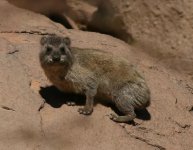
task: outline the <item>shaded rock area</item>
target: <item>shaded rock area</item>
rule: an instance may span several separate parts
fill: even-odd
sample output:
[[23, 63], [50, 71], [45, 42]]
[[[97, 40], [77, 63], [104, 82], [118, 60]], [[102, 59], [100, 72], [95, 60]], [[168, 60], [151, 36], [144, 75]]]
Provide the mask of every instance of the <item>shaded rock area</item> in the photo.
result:
[[115, 0], [104, 0], [106, 1], [98, 0], [42, 0], [38, 1], [24, 0], [7, 0], [10, 2], [19, 7], [31, 10], [46, 15], [51, 19], [62, 24], [69, 29], [77, 29], [93, 31], [108, 34], [123, 40], [153, 57], [163, 64], [168, 68], [182, 72], [192, 78], [193, 74], [192, 64], [193, 62], [193, 52], [192, 48], [193, 46], [191, 42], [193, 38], [192, 35], [193, 29], [192, 29], [193, 5], [192, 1], [183, 1], [179, 0], [175, 1], [170, 0], [166, 2], [159, 0], [151, 0], [145, 1], [137, 0], [123, 0], [119, 1]]
[[[4, 0], [0, 0], [0, 5], [0, 102], [0, 149], [5, 150], [61, 150], [65, 149], [72, 150], [76, 149], [87, 150], [123, 150], [128, 149], [137, 150], [141, 149], [148, 150], [162, 150], [166, 149], [185, 150], [193, 149], [193, 87], [192, 80], [189, 75], [166, 68], [162, 63], [148, 54], [137, 46], [130, 46], [126, 43], [120, 40], [110, 36], [98, 33], [75, 30], [69, 30], [60, 24], [52, 21], [46, 17], [40, 14], [16, 7]], [[88, 48], [111, 52], [118, 57], [124, 57], [134, 64], [144, 74], [151, 91], [151, 105], [145, 112], [137, 112], [137, 117], [134, 124], [119, 124], [110, 120], [108, 116], [114, 109], [107, 105], [97, 104], [91, 116], [81, 116], [76, 110], [84, 104], [84, 97], [76, 95], [66, 95], [58, 91], [46, 78], [40, 66], [38, 56], [40, 46], [39, 41], [42, 35], [54, 34], [69, 36], [72, 40], [72, 48]], [[70, 100], [78, 101], [78, 106], [69, 107], [65, 103]]]
[[17, 6], [18, 7], [23, 8], [34, 11], [35, 12], [43, 14], [47, 16], [51, 19], [62, 24], [66, 27], [70, 29], [84, 29], [85, 31], [87, 25], [90, 21], [93, 13], [95, 12], [97, 8], [96, 5], [98, 4], [97, 1], [83, 0], [37, 0], [33, 1], [29, 0], [7, 0], [11, 3]]
[[93, 14], [92, 19], [89, 25], [92, 30], [97, 31], [104, 33], [110, 34], [138, 47], [145, 52], [157, 59], [168, 67], [184, 73], [188, 74], [192, 76], [193, 72], [192, 66], [193, 62], [193, 51], [192, 49], [193, 45], [191, 41], [193, 40], [193, 30], [192, 26], [193, 8], [193, 2], [188, 0], [189, 1], [183, 1], [179, 0], [175, 1], [149, 0], [145, 1], [137, 0], [123, 0], [119, 1], [115, 0], [108, 0], [100, 2], [97, 11]]

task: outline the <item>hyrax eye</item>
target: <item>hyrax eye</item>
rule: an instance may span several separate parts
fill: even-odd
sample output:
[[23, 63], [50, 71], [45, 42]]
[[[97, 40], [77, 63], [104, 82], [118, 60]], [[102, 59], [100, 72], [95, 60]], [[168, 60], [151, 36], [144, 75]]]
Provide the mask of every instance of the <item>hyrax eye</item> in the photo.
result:
[[52, 48], [51, 47], [47, 47], [46, 49], [46, 53], [50, 53], [52, 50]]
[[60, 50], [61, 53], [65, 54], [65, 48], [63, 47], [61, 47]]

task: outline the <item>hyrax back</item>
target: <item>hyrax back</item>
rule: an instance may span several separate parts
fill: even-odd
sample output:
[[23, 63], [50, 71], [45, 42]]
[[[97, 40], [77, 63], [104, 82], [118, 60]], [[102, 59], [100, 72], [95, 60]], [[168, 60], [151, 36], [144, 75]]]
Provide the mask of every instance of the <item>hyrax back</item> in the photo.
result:
[[101, 97], [112, 101], [120, 111], [125, 115], [119, 116], [112, 114], [110, 118], [115, 121], [120, 122], [127, 122], [132, 120], [136, 117], [134, 109], [142, 109], [150, 105], [150, 93], [149, 89], [146, 84], [144, 79], [136, 70], [136, 69], [125, 60], [114, 55], [100, 50], [90, 49], [70, 49], [70, 39], [67, 37], [61, 37], [54, 35], [52, 36], [48, 36], [42, 37], [41, 42], [40, 60], [42, 68], [44, 69], [46, 75], [53, 84], [60, 90], [64, 92], [76, 93], [85, 94], [86, 98], [86, 103], [84, 108], [79, 108], [79, 113], [86, 115], [91, 114], [93, 110], [93, 102], [95, 97]]

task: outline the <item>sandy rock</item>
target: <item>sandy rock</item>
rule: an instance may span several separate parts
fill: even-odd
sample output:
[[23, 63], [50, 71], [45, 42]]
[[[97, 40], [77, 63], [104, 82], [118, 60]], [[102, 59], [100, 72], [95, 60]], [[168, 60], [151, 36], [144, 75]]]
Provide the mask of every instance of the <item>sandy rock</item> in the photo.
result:
[[193, 60], [193, 52], [192, 47], [193, 45], [191, 41], [193, 40], [193, 29], [191, 25], [193, 22], [191, 18], [193, 17], [193, 5], [192, 1], [183, 1], [179, 0], [175, 1], [169, 0], [170, 1], [153, 0], [143, 1], [139, 0], [131, 1], [126, 0], [124, 1], [111, 0], [101, 1], [98, 10], [94, 14], [90, 26], [94, 31], [98, 31], [109, 34], [113, 35], [129, 43], [133, 44], [165, 64], [168, 67], [176, 70], [181, 71], [192, 76], [193, 72], [192, 66]]
[[55, 32], [59, 34], [60, 33], [64, 33], [65, 28], [61, 27], [63, 26], [59, 24], [53, 24], [53, 22], [49, 19], [45, 17], [42, 15], [38, 15], [38, 19], [37, 16], [37, 14], [21, 9], [17, 8], [6, 1], [4, 0], [2, 0], [0, 4], [1, 9], [0, 10], [0, 21], [1, 19], [0, 28], [0, 32], [3, 33], [7, 32], [12, 33], [16, 33], [31, 34], [35, 34], [42, 35], [49, 34]]
[[[15, 5], [21, 8], [23, 8], [34, 11], [35, 12], [41, 13], [45, 15], [50, 16], [51, 19], [53, 19], [57, 20], [65, 26], [65, 27], [75, 29], [77, 28], [76, 26], [81, 29], [85, 29], [87, 27], [86, 26], [91, 19], [92, 14], [96, 11], [97, 7], [92, 5], [88, 2], [84, 0], [38, 0], [33, 1], [29, 0], [8, 0], [10, 3]], [[76, 24], [73, 23], [75, 22]]]
[[[71, 150], [75, 149], [88, 150], [96, 150], [100, 149], [109, 150], [120, 150], [131, 149], [135, 150], [142, 149], [146, 150], [165, 149], [191, 149], [193, 146], [193, 134], [192, 130], [193, 124], [192, 108], [193, 104], [192, 94], [190, 90], [192, 86], [187, 77], [182, 74], [174, 72], [165, 68], [161, 63], [157, 62], [151, 57], [134, 47], [129, 46], [124, 42], [109, 36], [96, 33], [86, 32], [66, 29], [60, 25], [51, 21], [44, 16], [22, 9], [17, 8], [2, 0], [0, 3], [0, 61], [0, 123], [0, 149], [6, 150], [10, 150], [14, 149], [19, 150], [25, 149], [34, 150], [61, 150], [66, 149]], [[83, 99], [74, 95], [68, 96], [65, 95], [52, 86], [46, 78], [39, 64], [38, 55], [40, 47], [39, 40], [44, 35], [53, 33], [65, 36], [69, 35], [72, 40], [72, 48], [75, 47], [84, 49], [89, 48], [98, 49], [114, 53], [118, 57], [124, 57], [136, 64], [137, 68], [144, 74], [151, 91], [152, 103], [146, 112], [138, 112], [138, 118], [135, 125], [129, 124], [118, 124], [111, 121], [107, 116], [113, 111], [110, 107], [97, 104], [91, 116], [83, 116], [78, 114], [77, 109], [83, 105]], [[70, 107], [65, 105], [66, 100], [79, 100], [78, 106]]]
[[91, 19], [92, 15], [94, 12], [95, 10], [96, 12], [97, 7], [92, 5], [87, 2], [86, 2], [83, 0], [78, 0], [80, 1], [74, 0], [67, 0], [66, 4], [68, 7], [68, 9], [63, 11], [65, 12], [65, 14], [71, 18], [77, 23], [80, 25], [80, 29], [82, 24], [83, 25], [86, 27], [86, 26]]
[[64, 11], [67, 7], [65, 3], [66, 3], [66, 0], [32, 0], [34, 1], [28, 0], [6, 0], [13, 4], [21, 8], [23, 8], [37, 12], [45, 14], [54, 13], [60, 13], [64, 12]]

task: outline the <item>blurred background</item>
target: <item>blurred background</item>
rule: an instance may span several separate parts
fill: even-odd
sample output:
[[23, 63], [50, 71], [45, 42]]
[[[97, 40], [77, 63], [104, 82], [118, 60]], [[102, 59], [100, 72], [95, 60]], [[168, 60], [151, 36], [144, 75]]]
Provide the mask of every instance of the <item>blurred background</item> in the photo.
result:
[[137, 0], [63, 0], [7, 0], [11, 3], [19, 7], [31, 10], [45, 15], [54, 21], [60, 23], [69, 29], [74, 29], [98, 32], [111, 35], [120, 39], [130, 44], [143, 49], [143, 51], [156, 58], [167, 66], [178, 71], [184, 72], [188, 75], [193, 76], [193, 67], [192, 69], [193, 58], [193, 2], [188, 0], [188, 1], [177, 0], [175, 1], [171, 0], [167, 1], [157, 0], [149, 0], [145, 1]]

